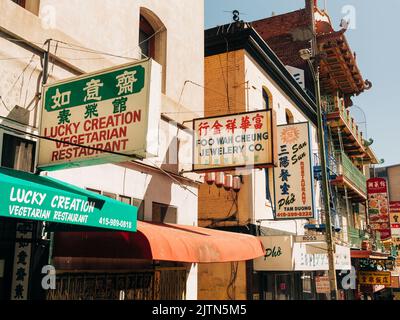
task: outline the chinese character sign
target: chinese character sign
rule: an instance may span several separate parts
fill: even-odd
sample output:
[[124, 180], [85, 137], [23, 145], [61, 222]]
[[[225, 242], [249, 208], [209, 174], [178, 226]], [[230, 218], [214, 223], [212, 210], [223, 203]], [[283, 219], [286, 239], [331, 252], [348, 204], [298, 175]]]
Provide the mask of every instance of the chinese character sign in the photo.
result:
[[219, 117], [194, 119], [194, 158], [193, 171], [199, 171], [234, 167], [249, 166], [272, 166], [274, 157], [273, 152], [273, 136], [272, 132], [273, 126], [273, 114], [271, 110], [261, 110], [257, 111]]
[[[161, 76], [160, 67], [154, 61], [146, 60], [88, 74], [48, 85], [43, 88], [43, 102], [40, 135], [54, 140], [41, 140], [39, 152], [39, 167], [66, 167], [79, 164], [95, 164], [127, 160], [123, 155], [135, 155], [142, 158], [148, 155], [157, 155], [158, 132], [158, 122], [160, 118], [161, 90]], [[114, 152], [122, 155], [112, 155], [107, 152]], [[152, 138], [150, 132], [157, 136]], [[91, 148], [81, 148], [82, 145]]]
[[309, 128], [308, 122], [288, 125], [278, 126], [277, 134], [278, 146], [278, 165], [274, 170], [275, 200], [275, 218], [280, 219], [301, 219], [314, 217], [314, 200], [311, 165], [311, 156]]
[[24, 222], [17, 224], [14, 260], [13, 272], [12, 285], [11, 296], [11, 300], [28, 300], [28, 291], [30, 267], [32, 239], [33, 226], [33, 222]]
[[392, 236], [399, 237], [400, 235], [400, 201], [390, 201], [389, 204], [390, 219], [391, 231]]
[[359, 285], [381, 285], [390, 286], [391, 284], [391, 272], [376, 272], [358, 271], [357, 276]]
[[368, 205], [368, 211], [371, 228], [376, 231], [380, 232], [382, 239], [390, 238], [391, 234], [390, 228], [389, 213], [389, 204], [387, 190], [387, 183], [385, 179], [381, 178], [372, 178], [367, 181]]

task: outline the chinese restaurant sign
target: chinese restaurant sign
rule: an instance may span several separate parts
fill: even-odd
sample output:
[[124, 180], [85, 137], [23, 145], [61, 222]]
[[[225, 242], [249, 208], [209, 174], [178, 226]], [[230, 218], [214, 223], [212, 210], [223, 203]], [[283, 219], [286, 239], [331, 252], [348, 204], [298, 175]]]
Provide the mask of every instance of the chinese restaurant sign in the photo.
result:
[[137, 220], [137, 207], [131, 206], [115, 200], [65, 183], [51, 178], [3, 168], [0, 169], [0, 217], [13, 218], [44, 221], [77, 225], [83, 226], [135, 232]]
[[312, 181], [310, 136], [308, 123], [293, 124], [278, 126], [277, 132], [278, 160], [278, 165], [274, 170], [275, 202], [275, 219], [301, 219], [314, 217], [314, 198]]
[[391, 231], [392, 236], [396, 237], [400, 237], [400, 201], [390, 201], [389, 204], [390, 219]]
[[381, 233], [381, 239], [385, 239], [390, 238], [391, 234], [390, 228], [389, 213], [389, 204], [387, 190], [387, 183], [385, 179], [381, 178], [372, 178], [367, 181], [368, 205], [369, 222], [373, 230]]
[[[149, 155], [157, 155], [161, 97], [161, 75], [160, 66], [150, 59], [92, 73], [44, 86], [40, 135], [54, 140], [41, 139], [39, 153], [39, 166], [48, 170], [67, 167], [123, 161], [132, 156], [143, 158]], [[79, 147], [82, 144], [93, 149]], [[106, 151], [118, 153], [112, 154]]]
[[358, 283], [361, 285], [381, 285], [390, 286], [391, 284], [391, 272], [383, 272], [371, 271], [373, 272], [365, 271], [359, 271], [357, 272], [358, 276]]
[[260, 110], [258, 111], [235, 114], [217, 117], [194, 119], [193, 123], [194, 129], [194, 156], [193, 171], [221, 170], [231, 168], [247, 166], [266, 167], [274, 165], [273, 139], [274, 139], [273, 130], [275, 126], [274, 113], [270, 110]]

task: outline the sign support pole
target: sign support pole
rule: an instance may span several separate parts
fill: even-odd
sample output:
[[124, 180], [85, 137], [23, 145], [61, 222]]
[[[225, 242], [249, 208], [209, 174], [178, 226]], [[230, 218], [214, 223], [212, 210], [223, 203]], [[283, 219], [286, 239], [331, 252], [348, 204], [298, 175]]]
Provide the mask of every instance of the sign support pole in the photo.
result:
[[[42, 86], [46, 85], [48, 79], [48, 75], [49, 57], [50, 51], [51, 39], [47, 39], [45, 42], [45, 46], [47, 43], [47, 49], [43, 54], [43, 69]], [[52, 260], [54, 241], [54, 232], [50, 232], [49, 247], [48, 265], [52, 265]], [[40, 227], [45, 228], [46, 223], [42, 223]], [[42, 95], [42, 99], [44, 98]]]
[[318, 125], [318, 136], [322, 181], [322, 194], [324, 205], [324, 209], [326, 228], [325, 230], [326, 234], [327, 249], [329, 265], [329, 269], [328, 273], [330, 285], [331, 297], [332, 300], [337, 300], [337, 286], [335, 266], [335, 245], [333, 241], [333, 237], [331, 215], [329, 185], [327, 170], [326, 149], [321, 106], [321, 102], [319, 62], [320, 57], [318, 47], [315, 28], [314, 7], [315, 1], [310, 0], [311, 16], [311, 20], [313, 35], [311, 43], [312, 45], [312, 55], [314, 59], [313, 64], [309, 58], [308, 63], [313, 74], [316, 94], [317, 117]]

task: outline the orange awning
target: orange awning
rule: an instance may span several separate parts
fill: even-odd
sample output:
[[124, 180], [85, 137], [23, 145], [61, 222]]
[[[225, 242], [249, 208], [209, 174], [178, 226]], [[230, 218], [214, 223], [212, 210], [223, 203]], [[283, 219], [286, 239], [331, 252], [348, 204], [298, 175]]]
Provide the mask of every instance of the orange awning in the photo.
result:
[[121, 259], [138, 259], [172, 261], [196, 263], [212, 263], [250, 260], [264, 255], [264, 250], [260, 241], [254, 236], [239, 233], [222, 231], [205, 228], [172, 224], [162, 224], [137, 221], [137, 232], [133, 233], [127, 232], [55, 232], [54, 257], [75, 257]]

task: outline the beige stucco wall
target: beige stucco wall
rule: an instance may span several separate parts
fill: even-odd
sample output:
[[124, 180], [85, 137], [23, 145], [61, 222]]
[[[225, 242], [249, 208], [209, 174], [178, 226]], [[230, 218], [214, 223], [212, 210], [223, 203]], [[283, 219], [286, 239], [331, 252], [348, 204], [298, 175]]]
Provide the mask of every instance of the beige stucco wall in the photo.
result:
[[[90, 49], [130, 58], [126, 59], [74, 50], [68, 45], [60, 43], [57, 48], [57, 56], [87, 72], [131, 61], [140, 57], [139, 44], [139, 17], [141, 7], [153, 11], [165, 26], [166, 31], [160, 31], [167, 34], [166, 55], [166, 96], [176, 102], [180, 102], [181, 106], [175, 106], [176, 110], [168, 106], [169, 117], [177, 117], [179, 122], [193, 117], [188, 111], [195, 111], [201, 115], [203, 108], [203, 91], [202, 87], [204, 80], [203, 66], [204, 43], [203, 31], [204, 27], [204, 10], [203, 1], [107, 0], [40, 0], [39, 17], [9, 0], [0, 0], [0, 11], [2, 15], [0, 21], [0, 28], [36, 44], [40, 48], [46, 39], [53, 39], [62, 41], [73, 45], [75, 49]], [[6, 53], [9, 57], [28, 57], [29, 53], [22, 54], [16, 49]], [[65, 76], [54, 71], [54, 80]], [[24, 66], [29, 59], [19, 59], [18, 62]], [[54, 54], [56, 48], [56, 42], [52, 42], [51, 50]], [[189, 83], [185, 84], [186, 79], [201, 85], [196, 86]], [[6, 47], [5, 43], [0, 48]]]
[[387, 170], [389, 186], [389, 197], [390, 201], [400, 201], [400, 165], [397, 166], [389, 167], [388, 166]]
[[[152, 11], [164, 25], [166, 30], [159, 32], [166, 36], [165, 55], [165, 89], [162, 98], [162, 112], [179, 123], [203, 115], [204, 53], [204, 0], [191, 1], [173, 0], [168, 1], [144, 0], [40, 0], [37, 8], [37, 0], [29, 0], [33, 13], [17, 5], [10, 0], [0, 0], [0, 30], [6, 34], [0, 34], [0, 94], [6, 103], [7, 109], [0, 101], [0, 123], [29, 132], [38, 133], [40, 106], [28, 105], [36, 93], [36, 87], [41, 71], [40, 59], [28, 49], [9, 41], [9, 37], [13, 36], [27, 41], [31, 45], [41, 49], [46, 39], [59, 40], [51, 42], [50, 52], [84, 72], [89, 72], [136, 60], [140, 57], [139, 48], [139, 17], [141, 8]], [[150, 220], [152, 215], [151, 208], [153, 201], [167, 204], [178, 207], [178, 224], [197, 225], [197, 175], [188, 176], [193, 180], [171, 178], [157, 169], [130, 165], [108, 165], [57, 171], [49, 175], [77, 185], [134, 197], [145, 200], [145, 219]], [[177, 134], [181, 140], [181, 146], [185, 142], [191, 145], [189, 133], [177, 129], [176, 125], [160, 120], [160, 155], [146, 162], [149, 166], [161, 166], [171, 143]], [[194, 263], [187, 278], [187, 299], [197, 298], [197, 267]], [[48, 83], [73, 76], [73, 74], [53, 64], [50, 58]], [[179, 155], [181, 163], [180, 169], [187, 169], [188, 159]], [[113, 54], [124, 57], [115, 57], [101, 53]], [[23, 123], [12, 122], [10, 118]], [[198, 85], [194, 85], [186, 81], [192, 81]], [[29, 135], [24, 137], [30, 139]]]

